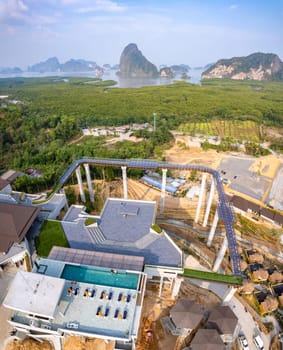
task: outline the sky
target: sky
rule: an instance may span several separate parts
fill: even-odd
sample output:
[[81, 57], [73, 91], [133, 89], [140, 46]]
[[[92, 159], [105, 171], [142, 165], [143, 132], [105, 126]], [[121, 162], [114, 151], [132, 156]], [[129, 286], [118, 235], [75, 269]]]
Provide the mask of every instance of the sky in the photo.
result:
[[192, 67], [201, 66], [215, 62], [219, 59], [237, 56], [246, 56], [255, 52], [276, 53], [283, 61], [283, 0], [144, 0], [6, 0], [0, 0], [0, 67], [17, 67], [23, 68], [56, 56], [62, 64], [71, 58], [91, 60], [100, 65], [106, 64], [118, 64], [124, 47], [130, 43], [135, 43], [147, 59], [156, 65], [188, 64]]

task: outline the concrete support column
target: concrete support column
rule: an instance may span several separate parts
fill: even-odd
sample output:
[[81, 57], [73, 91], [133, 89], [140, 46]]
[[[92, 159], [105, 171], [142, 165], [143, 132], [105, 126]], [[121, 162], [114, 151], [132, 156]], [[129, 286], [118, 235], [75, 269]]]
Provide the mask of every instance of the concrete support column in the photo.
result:
[[181, 283], [185, 280], [182, 278], [176, 277], [175, 280], [174, 286], [172, 292], [172, 298], [174, 298], [174, 299], [178, 296], [181, 285]]
[[225, 253], [227, 249], [228, 245], [228, 241], [226, 236], [225, 236], [221, 247], [219, 251], [213, 266], [212, 270], [213, 272], [217, 272], [220, 267], [222, 261], [225, 255]]
[[88, 187], [89, 192], [90, 200], [93, 204], [94, 200], [94, 195], [91, 179], [89, 167], [89, 164], [84, 164], [85, 169], [86, 173], [86, 175]]
[[163, 168], [165, 169], [162, 169], [162, 178], [161, 195], [161, 205], [160, 212], [163, 213], [164, 209], [165, 197], [166, 181], [166, 179], [167, 169]]
[[232, 286], [228, 288], [225, 294], [223, 299], [222, 304], [228, 304], [234, 295], [237, 289], [237, 288]]
[[216, 210], [213, 221], [210, 232], [208, 238], [207, 242], [207, 246], [210, 247], [215, 233], [219, 218], [218, 212], [217, 209]]
[[80, 166], [76, 168], [76, 174], [79, 186], [80, 195], [82, 202], [86, 202], [86, 199], [84, 190], [83, 186], [81, 173], [80, 168]]
[[123, 166], [121, 167], [122, 171], [123, 187], [124, 199], [127, 199], [128, 197], [127, 182], [127, 172], [126, 174], [127, 167], [125, 166]]
[[207, 225], [209, 215], [213, 199], [214, 195], [215, 185], [213, 176], [211, 176], [212, 178], [211, 184], [210, 191], [207, 203], [207, 205], [206, 209], [203, 223], [203, 227], [206, 227]]
[[68, 212], [66, 211], [70, 208], [69, 207], [68, 203], [67, 198], [64, 187], [63, 187], [60, 189], [60, 193], [64, 195], [65, 199], [65, 201], [64, 208], [66, 212]]
[[200, 191], [198, 203], [196, 213], [195, 219], [195, 223], [198, 223], [199, 219], [200, 212], [202, 203], [202, 199], [205, 187], [206, 181], [206, 175], [207, 174], [203, 173], [202, 176], [201, 186]]
[[159, 288], [159, 297], [161, 297], [163, 286], [163, 276], [161, 276]]

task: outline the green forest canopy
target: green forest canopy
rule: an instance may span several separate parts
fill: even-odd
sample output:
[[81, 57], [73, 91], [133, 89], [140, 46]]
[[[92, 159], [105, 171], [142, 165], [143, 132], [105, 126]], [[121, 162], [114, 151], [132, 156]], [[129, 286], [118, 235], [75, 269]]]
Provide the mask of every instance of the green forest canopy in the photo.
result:
[[[48, 78], [22, 78], [0, 79], [0, 95], [9, 95], [8, 100], [21, 101], [17, 104], [8, 103], [4, 99], [0, 111], [0, 151], [1, 157], [0, 172], [11, 167], [21, 170], [31, 166], [44, 170], [44, 179], [34, 180], [39, 188], [53, 184], [56, 178], [62, 174], [64, 168], [76, 158], [83, 156], [127, 158], [140, 158], [161, 157], [163, 145], [168, 145], [172, 139], [169, 130], [178, 129], [183, 130], [190, 129], [189, 123], [203, 122], [204, 124], [212, 120], [251, 121], [260, 124], [283, 126], [283, 82], [265, 82], [218, 80], [208, 80], [203, 82], [202, 86], [179, 82], [169, 85], [134, 88], [113, 88], [113, 81], [90, 83], [90, 78], [67, 78], [50, 77]], [[154, 134], [149, 132], [144, 134], [145, 140], [136, 144], [126, 141], [107, 148], [103, 137], [88, 137], [77, 143], [70, 144], [70, 140], [79, 136], [83, 127], [110, 126], [148, 122], [152, 124], [154, 111], [157, 115], [158, 132]]]

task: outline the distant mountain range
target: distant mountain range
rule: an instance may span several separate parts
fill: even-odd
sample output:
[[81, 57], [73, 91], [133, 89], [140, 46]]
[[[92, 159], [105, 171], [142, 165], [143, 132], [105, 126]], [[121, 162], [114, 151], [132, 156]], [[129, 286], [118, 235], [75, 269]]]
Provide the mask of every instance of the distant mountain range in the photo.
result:
[[280, 59], [276, 54], [268, 53], [254, 53], [250, 55], [242, 57], [234, 57], [230, 59], [222, 59], [218, 61], [202, 73], [202, 79], [219, 78], [231, 79], [240, 80], [248, 80], [246, 79], [255, 80], [283, 80], [283, 63]]
[[[64, 72], [68, 73], [83, 72], [92, 72], [97, 76], [101, 76], [104, 72], [112, 69], [118, 71], [117, 74], [122, 77], [140, 78], [143, 77], [151, 78], [164, 77], [171, 78], [179, 74], [183, 76], [187, 80], [190, 66], [185, 64], [181, 64], [168, 66], [162, 65], [159, 69], [145, 57], [135, 43], [130, 43], [124, 49], [121, 55], [119, 64], [112, 66], [105, 64], [101, 67], [96, 64], [96, 62], [82, 59], [70, 59], [64, 63], [60, 63], [57, 57], [48, 58], [46, 61], [40, 62], [28, 67], [27, 71], [35, 73], [49, 73]], [[208, 64], [204, 67], [195, 67], [196, 70], [204, 70], [202, 74], [202, 79], [219, 78], [245, 80], [245, 79], [260, 80], [283, 80], [283, 64], [279, 57], [275, 54], [269, 53], [254, 53], [250, 55], [242, 57], [235, 57], [228, 59], [221, 59], [213, 64]], [[10, 75], [23, 73], [24, 71], [18, 67], [10, 68], [0, 68], [0, 74]]]
[[[40, 62], [28, 67], [27, 72], [38, 73], [47, 73], [64, 72], [68, 73], [77, 72], [93, 72], [98, 75], [102, 73], [106, 70], [113, 68], [108, 64], [103, 65], [103, 67], [98, 66], [95, 61], [89, 61], [82, 59], [70, 59], [64, 63], [60, 63], [57, 57], [50, 57], [46, 61]], [[12, 68], [0, 68], [0, 74], [14, 74], [23, 73], [24, 71], [17, 67]]]

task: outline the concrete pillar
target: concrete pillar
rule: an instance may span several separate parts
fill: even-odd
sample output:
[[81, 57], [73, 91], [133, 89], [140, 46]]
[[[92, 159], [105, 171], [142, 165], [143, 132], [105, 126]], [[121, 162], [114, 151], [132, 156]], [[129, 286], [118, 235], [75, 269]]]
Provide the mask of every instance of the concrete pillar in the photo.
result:
[[86, 202], [86, 199], [84, 190], [83, 186], [81, 173], [80, 168], [80, 166], [76, 168], [76, 174], [79, 186], [80, 195], [82, 202]]
[[159, 288], [159, 297], [161, 297], [163, 286], [163, 276], [161, 276]]
[[217, 272], [220, 267], [222, 261], [225, 255], [225, 253], [227, 249], [228, 245], [228, 241], [226, 236], [225, 236], [221, 247], [219, 251], [213, 266], [212, 270], [213, 272]]
[[123, 166], [121, 167], [122, 171], [123, 187], [124, 199], [127, 199], [128, 198], [127, 183], [127, 175], [126, 171], [127, 167], [125, 166]]
[[213, 176], [211, 176], [212, 178], [211, 184], [210, 191], [207, 203], [204, 219], [203, 223], [203, 227], [206, 227], [207, 225], [208, 220], [211, 207], [214, 195], [215, 185]]
[[174, 298], [174, 299], [178, 296], [181, 285], [181, 283], [185, 280], [182, 278], [176, 277], [175, 280], [174, 286], [172, 292], [172, 298]]
[[196, 213], [195, 219], [195, 223], [198, 223], [201, 207], [202, 203], [203, 195], [205, 187], [206, 179], [206, 174], [204, 173], [203, 172], [202, 177], [201, 186], [200, 191], [198, 203]]
[[207, 246], [210, 247], [215, 233], [219, 218], [218, 212], [217, 209], [216, 210], [213, 221], [210, 232], [208, 238], [207, 242]]
[[160, 212], [163, 213], [164, 209], [165, 197], [166, 181], [166, 179], [167, 169], [163, 168], [165, 169], [162, 169], [162, 178], [161, 195], [161, 205]]
[[85, 163], [87, 164], [84, 164], [85, 169], [86, 173], [86, 175], [88, 187], [89, 192], [90, 200], [93, 204], [94, 200], [94, 194], [92, 185], [90, 172], [89, 168], [89, 164]]
[[227, 290], [223, 298], [222, 304], [228, 304], [234, 295], [237, 289], [236, 287], [232, 286], [230, 286]]
[[69, 207], [68, 203], [67, 198], [64, 187], [63, 187], [60, 189], [60, 193], [64, 195], [65, 199], [65, 201], [64, 208], [66, 212], [68, 212], [66, 211], [70, 208]]

